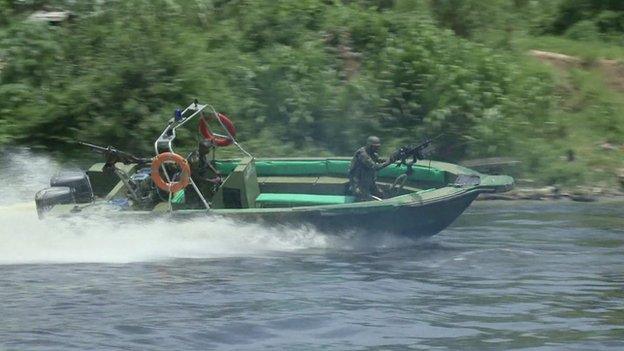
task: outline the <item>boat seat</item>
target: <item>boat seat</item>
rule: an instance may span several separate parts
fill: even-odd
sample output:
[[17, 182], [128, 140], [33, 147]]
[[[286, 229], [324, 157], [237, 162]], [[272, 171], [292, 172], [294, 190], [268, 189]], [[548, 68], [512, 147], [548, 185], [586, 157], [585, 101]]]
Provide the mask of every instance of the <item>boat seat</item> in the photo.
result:
[[341, 204], [352, 203], [356, 200], [353, 196], [331, 195], [298, 194], [288, 193], [261, 193], [255, 200], [257, 207], [265, 208], [276, 207], [291, 207], [306, 206], [329, 205], [334, 205]]
[[330, 195], [344, 195], [346, 187], [348, 183], [348, 179], [339, 177], [319, 176], [289, 176], [273, 176], [269, 177], [258, 177], [261, 192], [266, 193], [284, 193]]

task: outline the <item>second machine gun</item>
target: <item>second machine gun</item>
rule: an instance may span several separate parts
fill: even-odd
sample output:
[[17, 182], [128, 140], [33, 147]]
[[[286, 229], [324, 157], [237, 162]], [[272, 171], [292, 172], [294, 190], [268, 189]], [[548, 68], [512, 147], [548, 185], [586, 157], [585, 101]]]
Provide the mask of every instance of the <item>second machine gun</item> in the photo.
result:
[[136, 163], [140, 165], [143, 165], [151, 162], [151, 158], [144, 158], [138, 157], [126, 152], [117, 149], [111, 146], [104, 147], [80, 141], [76, 142], [80, 145], [88, 147], [92, 150], [105, 156], [105, 168], [114, 167], [115, 163], [120, 162], [124, 164], [129, 164]]
[[120, 168], [116, 167], [115, 163], [132, 164], [137, 164], [141, 166], [151, 163], [152, 158], [146, 158], [138, 157], [126, 152], [117, 149], [111, 146], [104, 147], [84, 142], [78, 141], [78, 144], [88, 147], [92, 150], [105, 156], [104, 171], [113, 171], [123, 183], [128, 191], [128, 197], [140, 208], [149, 208], [154, 202], [156, 193], [156, 189], [151, 181], [149, 169], [143, 169], [130, 176]]

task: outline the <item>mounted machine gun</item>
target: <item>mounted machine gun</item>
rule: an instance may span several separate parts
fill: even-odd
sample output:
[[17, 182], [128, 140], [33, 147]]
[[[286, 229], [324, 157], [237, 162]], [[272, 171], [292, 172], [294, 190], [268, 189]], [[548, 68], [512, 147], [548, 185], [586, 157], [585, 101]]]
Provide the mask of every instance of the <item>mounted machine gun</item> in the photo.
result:
[[[433, 138], [429, 138], [416, 145], [406, 145], [401, 147], [394, 152], [394, 157], [397, 161], [396, 166], [399, 167], [403, 165], [407, 166], [406, 174], [409, 176], [414, 172], [412, 166], [419, 160], [421, 160], [433, 152], [432, 142], [440, 138], [444, 134], [441, 134]], [[407, 159], [411, 158], [411, 160]]]
[[128, 196], [140, 207], [145, 207], [150, 205], [153, 201], [154, 188], [149, 180], [149, 173], [139, 172], [130, 177], [123, 170], [116, 167], [115, 163], [132, 164], [136, 164], [143, 166], [152, 162], [152, 158], [146, 158], [138, 157], [129, 153], [119, 150], [111, 146], [104, 147], [89, 143], [78, 141], [76, 142], [80, 145], [88, 147], [95, 152], [102, 154], [105, 158], [105, 164], [103, 168], [104, 171], [113, 171], [123, 183], [128, 191]]
[[413, 174], [413, 165], [419, 160], [421, 160], [433, 152], [432, 142], [440, 138], [444, 134], [440, 134], [434, 138], [429, 138], [416, 145], [406, 145], [402, 146], [394, 152], [392, 157], [396, 163], [396, 167], [406, 166], [406, 172], [397, 177], [390, 188], [390, 194], [397, 195], [403, 188], [407, 179]]

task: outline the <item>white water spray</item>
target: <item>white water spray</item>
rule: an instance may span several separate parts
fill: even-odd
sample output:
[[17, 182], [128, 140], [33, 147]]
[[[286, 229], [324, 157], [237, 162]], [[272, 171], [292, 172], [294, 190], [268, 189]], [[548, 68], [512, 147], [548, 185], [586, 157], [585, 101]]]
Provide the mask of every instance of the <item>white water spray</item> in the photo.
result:
[[0, 224], [2, 228], [0, 236], [0, 264], [49, 263], [93, 262], [110, 263], [122, 263], [159, 260], [177, 258], [215, 258], [219, 257], [265, 255], [277, 251], [290, 251], [314, 247], [325, 247], [325, 236], [307, 229], [270, 230], [257, 225], [236, 225], [224, 219], [201, 218], [183, 222], [169, 222], [165, 220], [155, 220], [147, 222], [115, 222], [108, 218], [76, 218], [69, 220], [54, 219], [38, 220], [33, 208], [28, 211], [19, 210], [11, 211], [3, 211], [0, 215]]

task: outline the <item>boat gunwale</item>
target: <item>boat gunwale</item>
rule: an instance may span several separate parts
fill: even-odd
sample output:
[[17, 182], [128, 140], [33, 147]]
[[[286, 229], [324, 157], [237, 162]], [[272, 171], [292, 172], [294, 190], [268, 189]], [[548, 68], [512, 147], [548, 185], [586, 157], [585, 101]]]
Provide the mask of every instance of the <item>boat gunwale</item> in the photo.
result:
[[[285, 213], [292, 212], [309, 212], [320, 211], [351, 212], [355, 210], [378, 210], [383, 208], [394, 209], [400, 207], [419, 207], [450, 200], [461, 197], [472, 192], [487, 192], [490, 190], [484, 189], [479, 189], [477, 186], [468, 188], [447, 187], [433, 189], [438, 190], [448, 188], [460, 190], [451, 194], [442, 195], [427, 199], [419, 199], [415, 198], [416, 193], [407, 194], [379, 201], [369, 201], [346, 204], [322, 205], [291, 207], [257, 208], [215, 209], [208, 210], [196, 209], [192, 209], [174, 210], [173, 213], [183, 213], [188, 214], [195, 213], [216, 214], [231, 214], [242, 213], [247, 214], [281, 212]], [[140, 211], [142, 212], [153, 213], [152, 211]], [[404, 201], [409, 198], [412, 201]]]

